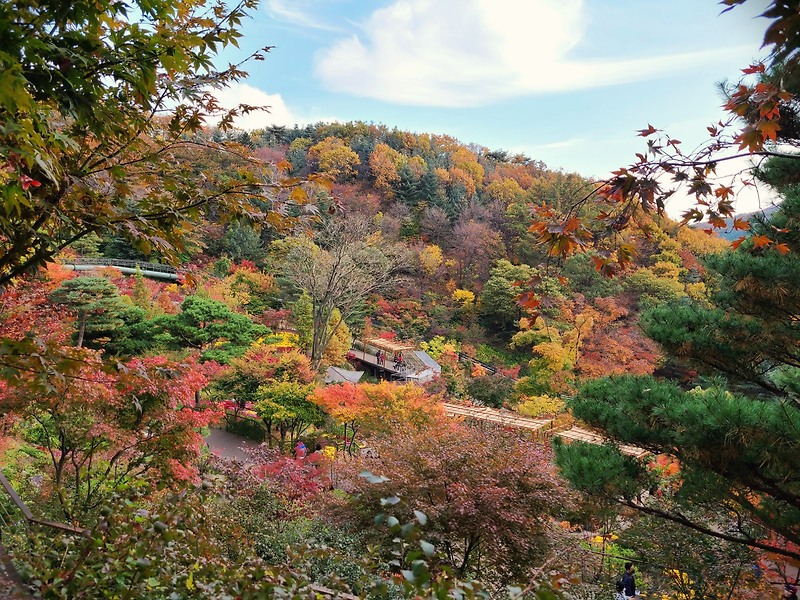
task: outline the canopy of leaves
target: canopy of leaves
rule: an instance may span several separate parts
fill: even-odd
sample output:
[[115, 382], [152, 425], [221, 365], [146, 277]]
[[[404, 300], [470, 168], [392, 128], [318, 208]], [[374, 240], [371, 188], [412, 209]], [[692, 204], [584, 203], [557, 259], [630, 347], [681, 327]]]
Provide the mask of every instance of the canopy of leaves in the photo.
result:
[[[205, 152], [218, 153], [226, 147], [203, 138], [200, 131], [206, 118], [221, 118], [220, 127], [228, 129], [234, 116], [255, 109], [245, 105], [227, 110], [219, 106], [210, 88], [229, 85], [246, 75], [236, 66], [216, 71], [212, 60], [219, 50], [238, 43], [240, 22], [256, 3], [248, 0], [229, 6], [222, 1], [204, 0], [185, 6], [159, 0], [128, 3], [75, 1], [64, 7], [44, 0], [4, 2], [0, 8], [0, 37], [5, 41], [0, 57], [0, 161], [4, 174], [2, 211], [0, 215], [0, 284], [41, 266], [63, 248], [91, 233], [120, 235], [143, 253], [155, 252], [175, 262], [203, 207], [211, 207], [223, 218], [238, 216], [281, 227], [288, 221], [274, 210], [284, 201], [265, 192], [281, 186], [278, 169], [254, 162], [231, 178], [208, 172], [199, 177], [190, 161]], [[308, 203], [304, 193], [296, 193], [292, 203]], [[242, 147], [231, 143], [226, 151], [242, 154]], [[262, 59], [263, 50], [251, 57]]]

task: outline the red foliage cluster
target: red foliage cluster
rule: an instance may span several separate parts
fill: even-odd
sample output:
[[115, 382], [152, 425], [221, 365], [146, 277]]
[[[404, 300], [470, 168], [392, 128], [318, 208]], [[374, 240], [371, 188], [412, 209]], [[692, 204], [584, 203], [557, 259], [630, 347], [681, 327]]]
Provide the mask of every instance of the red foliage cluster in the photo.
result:
[[322, 466], [319, 460], [313, 461], [307, 458], [297, 459], [287, 456], [278, 456], [274, 461], [259, 465], [255, 469], [256, 474], [263, 479], [267, 479], [277, 484], [280, 495], [292, 502], [305, 503], [324, 490], [330, 483], [326, 468]]
[[6, 287], [0, 295], [0, 337], [18, 341], [29, 333], [45, 340], [65, 344], [73, 332], [67, 325], [69, 313], [64, 306], [51, 303], [48, 298], [49, 294], [59, 286], [63, 281], [75, 277], [74, 273], [56, 264], [51, 264], [41, 276], [25, 280], [18, 285]]

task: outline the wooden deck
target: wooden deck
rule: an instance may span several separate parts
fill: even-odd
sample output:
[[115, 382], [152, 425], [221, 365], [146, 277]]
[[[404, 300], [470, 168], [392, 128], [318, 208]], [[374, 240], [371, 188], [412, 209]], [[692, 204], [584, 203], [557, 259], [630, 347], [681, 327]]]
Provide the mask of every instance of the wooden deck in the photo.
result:
[[[552, 430], [553, 424], [553, 419], [539, 419], [525, 416], [506, 410], [500, 410], [487, 407], [456, 405], [458, 404], [443, 403], [446, 415], [451, 416], [469, 418], [498, 424], [502, 426], [515, 428], [533, 432], [550, 429], [544, 433], [555, 435], [567, 440], [581, 441], [597, 445], [601, 445], [607, 442], [606, 438], [597, 433], [576, 426], [565, 430]], [[617, 445], [622, 453], [637, 458], [641, 458], [651, 453], [643, 449], [634, 446], [624, 445]]]
[[[563, 439], [587, 442], [592, 444], [601, 445], [608, 441], [597, 433], [577, 427], [573, 427], [564, 431], [560, 431], [555, 434]], [[633, 446], [616, 444], [622, 453], [637, 458], [642, 458], [650, 453], [649, 451]]]
[[416, 373], [409, 367], [404, 366], [396, 369], [392, 360], [388, 356], [385, 365], [379, 365], [377, 359], [376, 355], [358, 350], [350, 350], [357, 360], [369, 365], [375, 369], [384, 371], [385, 373], [398, 379], [412, 376]]
[[487, 407], [467, 406], [445, 403], [443, 405], [446, 414], [450, 416], [457, 416], [475, 419], [499, 424], [503, 426], [532, 431], [535, 431], [550, 426], [553, 420], [547, 419], [538, 419], [527, 417], [511, 411], [499, 410]]

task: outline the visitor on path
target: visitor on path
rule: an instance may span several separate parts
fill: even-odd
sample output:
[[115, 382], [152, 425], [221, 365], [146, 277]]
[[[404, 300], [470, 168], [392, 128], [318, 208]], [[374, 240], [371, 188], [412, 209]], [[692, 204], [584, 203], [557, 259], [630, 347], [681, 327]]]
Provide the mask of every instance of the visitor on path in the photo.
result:
[[296, 460], [303, 460], [306, 456], [306, 446], [302, 441], [298, 441], [298, 443], [295, 449], [296, 455]]
[[798, 600], [797, 591], [797, 587], [793, 585], [787, 584], [785, 585], [784, 600]]
[[637, 596], [634, 574], [635, 569], [632, 562], [626, 562], [624, 566], [625, 570], [621, 581], [623, 584], [624, 588], [623, 592], [626, 598], [633, 598]]

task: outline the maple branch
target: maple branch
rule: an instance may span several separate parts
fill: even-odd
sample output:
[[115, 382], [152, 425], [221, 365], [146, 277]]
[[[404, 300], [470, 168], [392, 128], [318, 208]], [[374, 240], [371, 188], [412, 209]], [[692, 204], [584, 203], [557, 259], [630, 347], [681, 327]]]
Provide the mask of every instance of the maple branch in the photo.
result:
[[702, 525], [690, 520], [682, 515], [675, 515], [667, 511], [641, 505], [629, 500], [616, 500], [617, 503], [634, 509], [638, 511], [677, 523], [706, 535], [731, 542], [745, 545], [781, 555], [790, 558], [800, 560], [800, 551], [794, 551], [757, 541], [751, 538], [743, 538], [724, 533]]
[[[666, 163], [672, 166], [685, 167], [709, 165], [731, 160], [756, 156], [763, 157], [774, 157], [792, 159], [800, 159], [800, 154], [788, 154], [779, 152], [763, 150], [759, 151], [737, 154], [723, 157], [712, 160], [696, 161], [691, 160], [685, 161], [670, 161]], [[664, 165], [664, 160], [659, 163]]]

